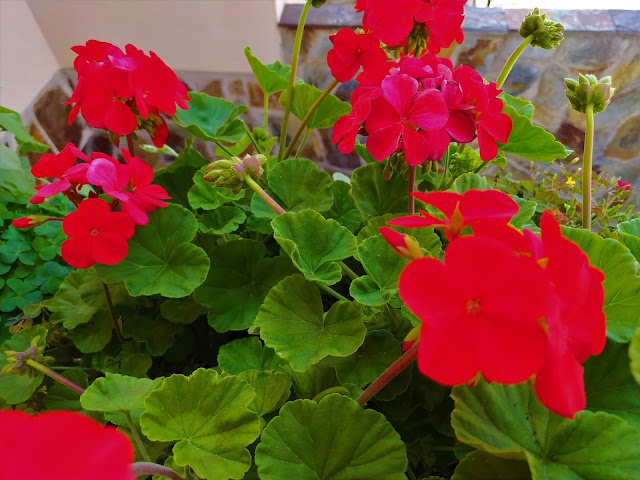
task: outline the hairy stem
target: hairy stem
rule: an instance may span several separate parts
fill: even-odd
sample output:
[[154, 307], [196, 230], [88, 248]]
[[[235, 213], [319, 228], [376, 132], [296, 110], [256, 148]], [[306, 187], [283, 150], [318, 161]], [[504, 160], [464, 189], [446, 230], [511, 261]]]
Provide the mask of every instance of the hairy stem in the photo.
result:
[[72, 389], [81, 394], [85, 393], [85, 389], [79, 386], [70, 380], [55, 372], [49, 368], [32, 359], [27, 359], [25, 363], [35, 369], [39, 371], [65, 386]]
[[123, 410], [128, 426], [133, 436], [139, 451], [143, 457], [146, 462], [151, 462], [149, 455], [138, 431], [132, 419], [130, 412], [127, 410]]
[[216, 145], [222, 150], [231, 158], [235, 156], [234, 154], [219, 142], [215, 142]]
[[339, 262], [339, 263], [344, 273], [352, 280], [359, 278], [359, 276], [342, 261]]
[[295, 81], [304, 28], [309, 10], [312, 4], [312, 0], [307, 0], [303, 8], [298, 25], [294, 42], [294, 46], [291, 67], [291, 73], [287, 93], [287, 98], [280, 136], [278, 160], [280, 161], [285, 158], [284, 153], [288, 127], [288, 123], [290, 114], [293, 97], [293, 89]]
[[[290, 158], [289, 157], [303, 132], [305, 128], [317, 110], [324, 100], [338, 84], [339, 82], [334, 78], [325, 88], [317, 99], [312, 104], [292, 138], [292, 139], [285, 152], [282, 159]], [[287, 102], [290, 101], [288, 97]]]
[[418, 342], [416, 341], [401, 357], [388, 368], [372, 383], [367, 388], [356, 401], [361, 405], [364, 405], [380, 391], [385, 386], [413, 362], [417, 358], [418, 348]]
[[409, 166], [408, 190], [408, 210], [410, 214], [415, 214], [415, 200], [412, 194], [415, 190], [416, 174], [416, 166]]
[[131, 465], [132, 472], [135, 476], [150, 475], [157, 475], [162, 476], [171, 480], [186, 480], [169, 468], [155, 463], [147, 462], [136, 462]]
[[348, 301], [348, 299], [328, 286], [322, 282], [318, 281], [313, 282], [321, 289], [335, 298], [339, 300], [341, 300]]
[[279, 215], [286, 213], [284, 209], [255, 181], [248, 173], [245, 177], [245, 181], [249, 187], [253, 189], [256, 194], [275, 212]]
[[534, 39], [534, 35], [530, 33], [530, 35], [526, 37], [514, 51], [511, 55], [500, 73], [496, 82], [497, 88], [501, 88], [509, 74], [514, 65], [521, 54], [526, 48]]
[[269, 105], [269, 101], [270, 95], [265, 94], [264, 97], [263, 118], [263, 128], [268, 131], [268, 124], [269, 116], [268, 118]]
[[591, 230], [592, 197], [591, 185], [592, 179], [592, 158], [594, 134], [594, 104], [587, 104], [585, 109], [586, 119], [586, 126], [583, 159], [583, 169], [582, 188], [583, 202], [582, 223], [584, 229]]
[[113, 304], [108, 285], [104, 282], [101, 282], [109, 312], [115, 329], [118, 340], [119, 340], [121, 344], [124, 340], [124, 336], [123, 338], [121, 323], [119, 322], [115, 312]]

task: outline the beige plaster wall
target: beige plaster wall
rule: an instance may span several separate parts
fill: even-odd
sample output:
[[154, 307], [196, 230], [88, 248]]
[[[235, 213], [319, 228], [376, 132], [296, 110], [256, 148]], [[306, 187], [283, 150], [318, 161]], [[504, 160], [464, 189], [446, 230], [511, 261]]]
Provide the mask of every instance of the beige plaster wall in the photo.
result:
[[111, 42], [122, 47], [129, 42], [146, 51], [154, 50], [173, 70], [231, 72], [239, 73], [251, 71], [242, 52], [245, 46], [250, 46], [257, 57], [269, 62], [279, 59], [280, 51], [275, 0], [145, 0], [127, 1], [27, 0], [29, 5], [61, 67], [72, 67], [75, 54], [69, 50], [71, 46], [84, 43], [90, 38]]
[[0, 105], [21, 112], [36, 98], [41, 90], [59, 68], [58, 62], [50, 48], [25, 0], [0, 0]]

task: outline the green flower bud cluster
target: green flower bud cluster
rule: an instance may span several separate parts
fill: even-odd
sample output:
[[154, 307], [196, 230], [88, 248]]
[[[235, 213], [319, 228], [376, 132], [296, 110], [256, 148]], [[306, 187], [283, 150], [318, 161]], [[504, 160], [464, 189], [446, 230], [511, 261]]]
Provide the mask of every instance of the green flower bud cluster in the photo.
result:
[[577, 81], [570, 78], [565, 78], [564, 81], [567, 88], [565, 92], [567, 97], [570, 101], [573, 109], [579, 112], [584, 113], [588, 104], [593, 104], [593, 113], [598, 113], [604, 110], [609, 103], [612, 96], [615, 90], [611, 85], [611, 77], [607, 76], [599, 80], [593, 75], [588, 74], [586, 75], [579, 74], [579, 78]]
[[242, 159], [234, 157], [230, 160], [225, 159], [214, 162], [209, 165], [204, 177], [206, 181], [213, 182], [216, 187], [225, 187], [231, 189], [233, 193], [237, 193], [243, 188], [245, 177], [248, 173], [255, 181], [259, 179], [263, 172], [263, 166], [267, 161], [267, 157], [263, 155], [247, 155]]
[[26, 375], [32, 378], [36, 377], [40, 372], [27, 364], [27, 361], [30, 359], [44, 365], [51, 363], [54, 361], [53, 357], [45, 356], [41, 354], [37, 344], [40, 338], [38, 335], [31, 340], [30, 347], [23, 352], [7, 351], [4, 352], [9, 363], [0, 371], [0, 375], [3, 374]]
[[429, 36], [429, 31], [426, 27], [425, 24], [415, 23], [412, 31], [407, 39], [406, 52], [422, 52], [426, 50], [427, 43]]
[[563, 39], [563, 34], [564, 26], [559, 23], [546, 20], [546, 14], [540, 15], [539, 8], [535, 8], [532, 12], [526, 15], [519, 31], [521, 37], [526, 38], [531, 35], [535, 36], [530, 46], [537, 46], [545, 49], [550, 50], [557, 46]]
[[314, 8], [319, 8], [323, 6], [329, 0], [312, 0], [311, 3]]

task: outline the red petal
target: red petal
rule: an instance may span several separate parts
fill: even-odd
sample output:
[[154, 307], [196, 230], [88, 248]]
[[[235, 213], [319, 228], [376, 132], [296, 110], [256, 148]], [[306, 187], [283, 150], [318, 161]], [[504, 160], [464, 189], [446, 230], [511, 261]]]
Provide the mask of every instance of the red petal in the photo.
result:
[[471, 116], [461, 111], [452, 111], [450, 114], [449, 119], [446, 125], [446, 130], [454, 141], [464, 143], [469, 143], [476, 137], [476, 127], [475, 122]]
[[384, 128], [371, 132], [367, 139], [366, 145], [369, 152], [378, 162], [382, 161], [388, 157], [397, 150], [400, 137], [404, 128], [399, 124], [394, 124]]
[[448, 192], [437, 191], [428, 193], [416, 192], [411, 194], [418, 200], [426, 204], [431, 205], [439, 210], [448, 218], [452, 215], [457, 205], [462, 199], [462, 195], [454, 192]]
[[468, 190], [463, 196], [460, 202], [460, 210], [463, 216], [465, 225], [467, 225], [473, 222], [486, 221], [501, 221], [506, 224], [510, 221], [512, 217], [518, 213], [519, 209], [518, 204], [508, 195], [502, 192], [495, 190]]
[[488, 161], [492, 160], [497, 157], [498, 151], [498, 147], [493, 137], [490, 136], [482, 126], [478, 125], [478, 129], [477, 131], [480, 154], [481, 159], [484, 161]]
[[384, 97], [400, 116], [404, 117], [408, 114], [414, 102], [414, 98], [418, 90], [418, 83], [416, 79], [404, 74], [388, 76], [382, 81], [381, 86]]
[[586, 399], [583, 376], [583, 367], [568, 350], [561, 353], [552, 353], [547, 362], [536, 375], [535, 387], [539, 400], [549, 409], [559, 415], [572, 419], [577, 412], [586, 408]]
[[112, 101], [105, 113], [105, 124], [108, 130], [119, 135], [128, 135], [134, 132], [137, 127], [137, 118], [130, 108], [120, 101]]
[[70, 265], [75, 268], [81, 269], [88, 268], [95, 264], [95, 260], [93, 259], [91, 247], [91, 237], [87, 233], [87, 235], [75, 237], [64, 241], [61, 246], [61, 254], [64, 260]]
[[417, 96], [413, 104], [410, 109], [407, 120], [424, 130], [435, 130], [443, 128], [447, 123], [449, 116], [449, 111], [443, 97], [442, 93], [434, 89], [423, 89]]
[[[128, 252], [128, 245], [126, 240], [121, 236], [117, 234], [105, 233], [101, 231], [99, 235], [92, 237], [92, 254], [95, 261], [102, 264], [113, 265], [118, 263], [124, 259]], [[129, 217], [123, 214], [125, 216], [131, 221]]]
[[429, 215], [425, 216], [413, 215], [409, 215], [390, 220], [387, 224], [389, 225], [398, 226], [406, 228], [411, 228], [428, 227], [438, 225], [442, 225], [444, 221], [436, 217]]

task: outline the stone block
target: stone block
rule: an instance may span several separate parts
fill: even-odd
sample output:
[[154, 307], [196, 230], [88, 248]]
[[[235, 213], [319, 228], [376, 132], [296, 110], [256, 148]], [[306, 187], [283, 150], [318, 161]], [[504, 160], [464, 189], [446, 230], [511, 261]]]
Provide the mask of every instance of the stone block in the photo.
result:
[[222, 81], [218, 79], [214, 79], [209, 83], [202, 89], [202, 93], [205, 93], [212, 96], [217, 97], [226, 98], [225, 94], [224, 94], [222, 85]]
[[82, 138], [83, 122], [78, 115], [72, 125], [68, 125], [69, 114], [71, 111], [71, 105], [62, 105], [69, 100], [69, 96], [63, 91], [61, 87], [55, 86], [43, 93], [35, 103], [33, 109], [36, 118], [41, 126], [58, 150], [62, 150], [66, 144], [70, 142], [77, 145]]
[[605, 151], [605, 155], [615, 157], [624, 160], [638, 159], [640, 156], [640, 116], [635, 116], [626, 120], [620, 127], [612, 141], [608, 144]]

